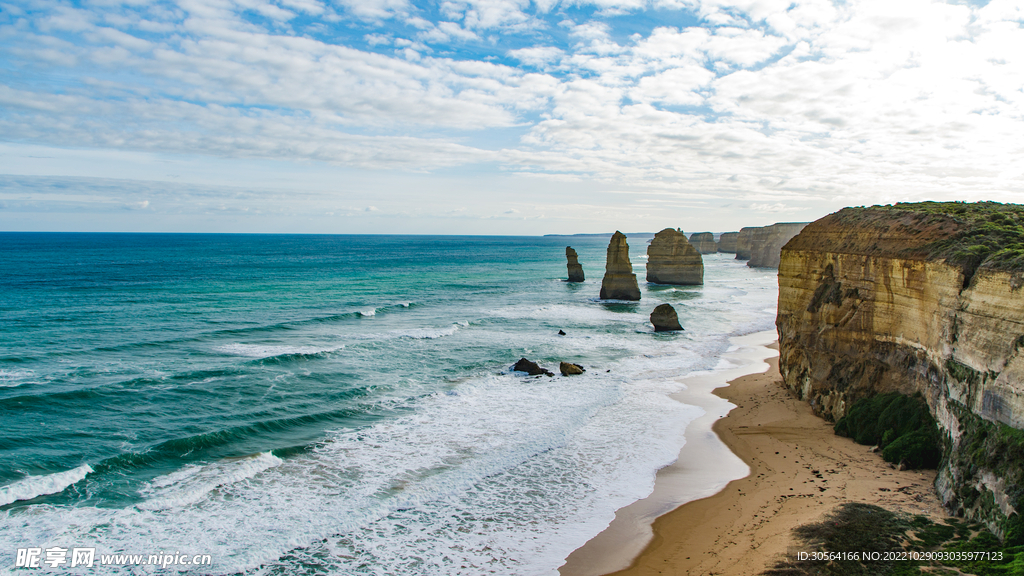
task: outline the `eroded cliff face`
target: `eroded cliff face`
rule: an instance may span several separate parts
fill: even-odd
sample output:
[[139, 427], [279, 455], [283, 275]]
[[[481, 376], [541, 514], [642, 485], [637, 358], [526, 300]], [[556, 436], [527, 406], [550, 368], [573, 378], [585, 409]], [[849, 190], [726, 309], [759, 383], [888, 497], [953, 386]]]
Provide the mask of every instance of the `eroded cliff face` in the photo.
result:
[[753, 267], [760, 267], [779, 268], [781, 249], [808, 224], [806, 223], [777, 223], [770, 226], [753, 229], [750, 239], [750, 255], [747, 265]]
[[717, 243], [715, 242], [713, 233], [709, 232], [705, 232], [701, 233], [692, 233], [688, 242], [701, 254], [712, 254], [718, 252]]
[[985, 522], [999, 535], [1020, 521], [1016, 510], [1024, 504], [1024, 491], [998, 479], [1006, 474], [1005, 464], [969, 452], [977, 449], [979, 429], [999, 430], [999, 425], [1024, 428], [1024, 294], [1021, 274], [986, 266], [977, 269], [933, 256], [935, 244], [963, 237], [969, 224], [955, 217], [906, 211], [864, 208], [843, 210], [808, 225], [780, 251], [778, 327], [780, 342], [780, 369], [787, 386], [810, 403], [816, 413], [832, 421], [842, 417], [855, 401], [883, 392], [922, 393], [947, 440], [946, 453], [936, 486], [950, 510]]
[[695, 248], [687, 240], [684, 234], [678, 230], [667, 228], [657, 233], [649, 246], [647, 250], [648, 257], [646, 278], [648, 282], [677, 285], [702, 285], [704, 270], [702, 257]]
[[718, 251], [724, 253], [737, 253], [737, 243], [739, 232], [727, 232], [721, 234], [718, 243]]
[[751, 256], [752, 243], [752, 239], [755, 231], [761, 228], [759, 227], [743, 227], [738, 234], [736, 244], [736, 259], [743, 260], [749, 260]]

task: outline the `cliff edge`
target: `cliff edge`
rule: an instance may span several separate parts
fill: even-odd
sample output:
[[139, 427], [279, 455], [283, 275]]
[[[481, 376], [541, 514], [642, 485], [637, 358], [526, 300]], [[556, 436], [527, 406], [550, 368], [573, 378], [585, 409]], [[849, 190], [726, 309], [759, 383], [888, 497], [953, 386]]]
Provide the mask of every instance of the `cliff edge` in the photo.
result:
[[927, 203], [845, 209], [809, 224], [780, 250], [778, 328], [780, 341], [780, 370], [788, 387], [810, 403], [815, 412], [831, 421], [843, 417], [856, 401], [886, 392], [922, 393], [943, 437], [943, 456], [935, 486], [949, 511], [984, 522], [997, 534], [1010, 541], [1024, 543], [1024, 404], [1024, 238], [1024, 206], [993, 203]]

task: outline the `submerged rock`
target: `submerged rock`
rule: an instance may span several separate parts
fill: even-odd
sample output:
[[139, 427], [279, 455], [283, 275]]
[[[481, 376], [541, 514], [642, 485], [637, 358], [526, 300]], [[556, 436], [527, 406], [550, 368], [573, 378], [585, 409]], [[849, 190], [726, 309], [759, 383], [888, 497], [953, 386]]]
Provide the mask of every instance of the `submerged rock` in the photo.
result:
[[566, 251], [568, 278], [568, 282], [584, 282], [585, 279], [583, 269], [581, 265], [578, 261], [578, 256], [576, 251], [571, 247], [567, 246]]
[[513, 371], [525, 372], [533, 376], [543, 374], [549, 376], [553, 376], [553, 373], [541, 367], [536, 363], [522, 357], [512, 368]]
[[564, 362], [560, 362], [560, 371], [563, 376], [576, 375], [584, 374], [585, 370], [581, 365], [572, 363]]
[[698, 252], [687, 240], [685, 236], [681, 231], [668, 228], [656, 234], [647, 250], [648, 258], [646, 278], [648, 282], [677, 285], [703, 285], [703, 274], [704, 270], [702, 258]]
[[656, 332], [665, 331], [673, 331], [684, 330], [679, 323], [677, 314], [675, 309], [668, 303], [657, 306], [651, 314], [650, 320], [654, 327]]
[[610, 241], [607, 251], [606, 272], [603, 279], [600, 294], [600, 299], [630, 300], [637, 301], [641, 299], [637, 281], [630, 262], [628, 253], [629, 247], [625, 236], [617, 230]]
[[712, 232], [704, 232], [702, 233], [696, 233], [692, 234], [689, 241], [700, 254], [711, 254], [719, 252]]

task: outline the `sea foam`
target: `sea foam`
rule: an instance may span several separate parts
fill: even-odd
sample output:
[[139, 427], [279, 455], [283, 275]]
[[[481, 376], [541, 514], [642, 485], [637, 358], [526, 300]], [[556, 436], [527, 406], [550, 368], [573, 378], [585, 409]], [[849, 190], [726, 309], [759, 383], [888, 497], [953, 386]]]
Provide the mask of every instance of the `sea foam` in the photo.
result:
[[252, 457], [228, 460], [205, 465], [190, 465], [180, 470], [153, 480], [139, 492], [147, 499], [137, 506], [145, 510], [159, 510], [184, 506], [198, 502], [215, 489], [246, 480], [270, 468], [280, 465], [283, 461], [268, 451]]
[[299, 355], [314, 355], [335, 352], [343, 349], [344, 345], [329, 346], [325, 347], [276, 345], [233, 343], [215, 347], [214, 350], [225, 354], [253, 358], [271, 358], [280, 356]]
[[84, 479], [93, 470], [87, 463], [76, 468], [62, 472], [38, 476], [31, 476], [0, 488], [0, 507], [20, 500], [30, 500], [40, 496], [59, 493], [68, 487]]

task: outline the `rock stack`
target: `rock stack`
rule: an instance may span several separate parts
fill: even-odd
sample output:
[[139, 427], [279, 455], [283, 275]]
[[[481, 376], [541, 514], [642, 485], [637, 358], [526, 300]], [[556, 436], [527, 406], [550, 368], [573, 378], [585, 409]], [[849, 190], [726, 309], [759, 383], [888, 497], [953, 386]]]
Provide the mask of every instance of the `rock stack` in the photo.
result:
[[568, 273], [568, 282], [584, 282], [585, 279], [583, 269], [578, 260], [577, 252], [571, 247], [567, 246], [566, 249], [567, 267]]
[[758, 227], [743, 227], [739, 232], [736, 243], [736, 259], [745, 260], [749, 260], [751, 256], [752, 244], [752, 239], [755, 231], [759, 229]]
[[718, 251], [724, 253], [737, 253], [737, 243], [739, 232], [727, 232], [721, 234], [718, 243]]
[[581, 365], [562, 361], [560, 364], [560, 371], [563, 376], [578, 375], [582, 374], [586, 371]]
[[654, 309], [650, 316], [650, 320], [656, 332], [665, 331], [678, 331], [683, 329], [679, 323], [677, 314], [674, 308], [669, 304], [661, 304]]
[[700, 254], [687, 240], [684, 234], [678, 230], [667, 228], [656, 234], [647, 250], [648, 258], [646, 278], [648, 282], [662, 284], [685, 285], [703, 285], [703, 262]]
[[799, 233], [809, 223], [803, 222], [795, 223], [778, 223], [765, 227], [756, 230], [751, 239], [751, 249], [750, 258], [747, 265], [753, 267], [759, 267], [778, 268], [780, 263], [780, 256], [783, 246]]
[[626, 236], [617, 230], [611, 239], [607, 250], [606, 271], [602, 283], [600, 294], [600, 299], [630, 300], [638, 301], [641, 297], [637, 281], [630, 262], [628, 253], [629, 247], [626, 241]]
[[553, 376], [553, 373], [548, 370], [543, 368], [536, 363], [529, 360], [524, 357], [515, 363], [512, 368], [513, 371], [518, 371], [525, 372], [532, 376], [542, 375]]
[[710, 232], [705, 232], [703, 233], [696, 233], [692, 234], [689, 241], [700, 254], [712, 254], [718, 252], [718, 247], [714, 240], [714, 235]]

